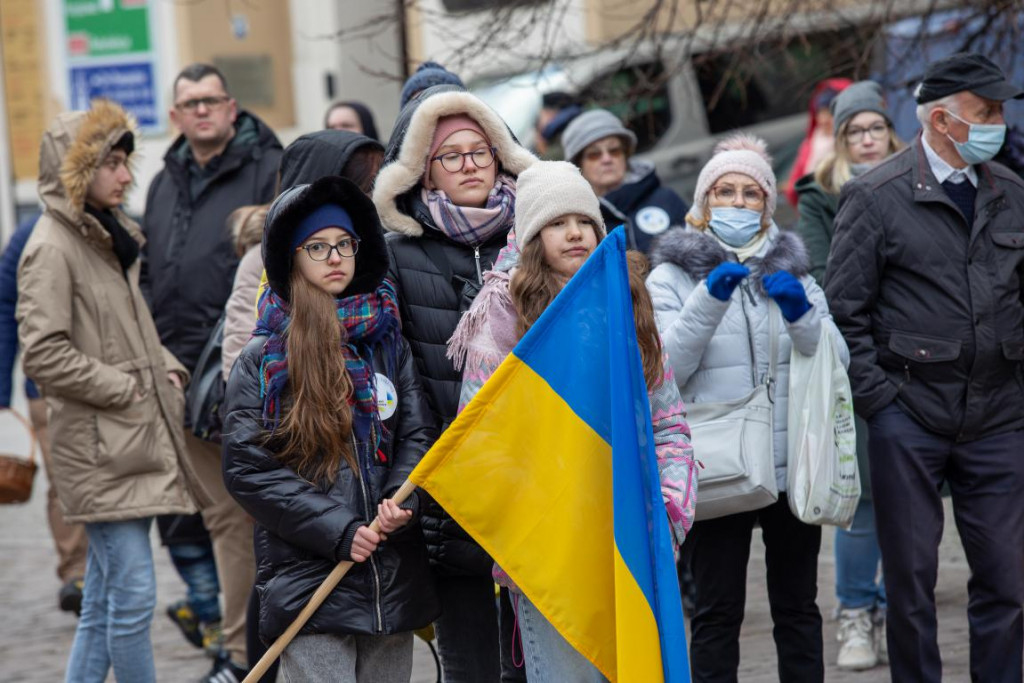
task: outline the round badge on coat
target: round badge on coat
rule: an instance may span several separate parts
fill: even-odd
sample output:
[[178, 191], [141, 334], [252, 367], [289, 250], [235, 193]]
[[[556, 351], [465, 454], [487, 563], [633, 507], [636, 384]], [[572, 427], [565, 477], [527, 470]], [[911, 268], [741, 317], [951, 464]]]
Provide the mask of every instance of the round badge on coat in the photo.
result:
[[667, 212], [662, 208], [655, 206], [648, 206], [639, 210], [636, 215], [635, 223], [638, 228], [645, 233], [651, 235], [656, 235], [662, 233], [670, 227], [671, 221]]
[[398, 398], [396, 388], [390, 379], [386, 376], [380, 373], [375, 373], [375, 383], [378, 408], [381, 420], [386, 420], [393, 416], [397, 409]]

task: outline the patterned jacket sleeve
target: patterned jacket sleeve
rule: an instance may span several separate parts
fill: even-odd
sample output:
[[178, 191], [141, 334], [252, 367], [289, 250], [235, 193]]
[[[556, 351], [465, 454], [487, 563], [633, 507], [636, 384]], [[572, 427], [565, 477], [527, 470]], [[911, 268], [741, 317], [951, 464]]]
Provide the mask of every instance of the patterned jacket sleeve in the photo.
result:
[[662, 383], [649, 396], [656, 455], [659, 469], [662, 495], [676, 547], [682, 544], [693, 523], [697, 491], [697, 475], [689, 428], [685, 415], [685, 408], [667, 356], [664, 361], [665, 373]]

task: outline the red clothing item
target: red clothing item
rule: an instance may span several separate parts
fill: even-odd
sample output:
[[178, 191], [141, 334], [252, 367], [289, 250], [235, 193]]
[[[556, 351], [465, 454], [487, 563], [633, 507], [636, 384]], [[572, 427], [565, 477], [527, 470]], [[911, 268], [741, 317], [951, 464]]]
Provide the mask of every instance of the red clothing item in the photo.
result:
[[827, 90], [832, 90], [837, 94], [853, 83], [849, 78], [832, 78], [821, 81], [817, 84], [809, 99], [808, 110], [809, 110], [807, 131], [798, 151], [791, 175], [785, 184], [784, 193], [792, 206], [797, 207], [798, 199], [795, 189], [796, 182], [814, 169], [808, 167], [808, 163], [811, 153], [812, 140], [817, 126], [817, 120], [815, 104], [821, 94]]

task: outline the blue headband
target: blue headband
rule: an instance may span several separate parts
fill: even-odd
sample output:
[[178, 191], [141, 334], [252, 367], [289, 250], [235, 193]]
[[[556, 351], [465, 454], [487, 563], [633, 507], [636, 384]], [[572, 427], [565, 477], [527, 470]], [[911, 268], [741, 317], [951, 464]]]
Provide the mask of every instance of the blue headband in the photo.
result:
[[297, 248], [313, 234], [328, 227], [337, 227], [343, 229], [355, 238], [358, 238], [350, 214], [342, 207], [335, 204], [326, 204], [317, 208], [300, 222], [295, 231], [292, 238], [292, 249]]

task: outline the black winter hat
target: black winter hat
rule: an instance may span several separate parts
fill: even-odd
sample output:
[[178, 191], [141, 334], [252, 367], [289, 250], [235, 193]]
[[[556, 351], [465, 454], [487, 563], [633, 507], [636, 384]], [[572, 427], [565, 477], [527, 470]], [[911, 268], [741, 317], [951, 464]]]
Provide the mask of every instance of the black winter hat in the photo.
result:
[[338, 204], [349, 213], [360, 241], [354, 276], [343, 296], [371, 293], [377, 289], [387, 272], [389, 263], [382, 227], [374, 204], [353, 182], [339, 176], [327, 176], [308, 184], [293, 186], [278, 196], [269, 209], [265, 225], [262, 252], [268, 283], [277, 294], [286, 300], [290, 300], [290, 279], [295, 251], [292, 247], [292, 236], [299, 223], [314, 210], [325, 204]]
[[918, 104], [925, 104], [959, 92], [969, 91], [978, 96], [997, 101], [1024, 98], [1024, 91], [1008, 82], [1000, 68], [985, 56], [975, 53], [957, 53], [927, 65], [922, 81], [913, 93]]

